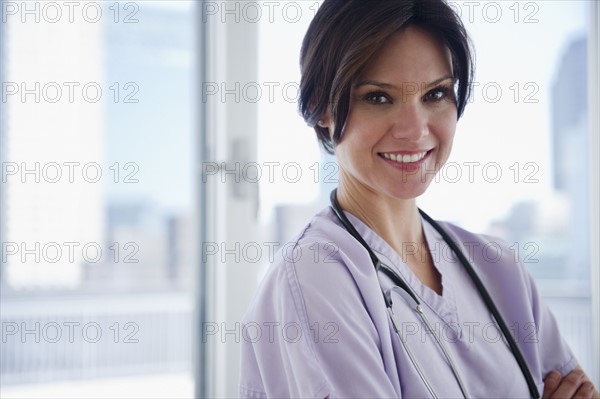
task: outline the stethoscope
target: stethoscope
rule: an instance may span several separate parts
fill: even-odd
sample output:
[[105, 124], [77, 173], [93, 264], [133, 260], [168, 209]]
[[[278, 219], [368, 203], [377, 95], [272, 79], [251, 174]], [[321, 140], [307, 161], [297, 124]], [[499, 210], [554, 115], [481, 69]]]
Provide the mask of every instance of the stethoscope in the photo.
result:
[[[393, 311], [391, 294], [394, 292], [400, 295], [406, 302], [419, 316], [434, 337], [448, 363], [465, 398], [469, 398], [469, 394], [459, 373], [450, 355], [442, 341], [432, 326], [424, 312], [417, 296], [400, 275], [387, 265], [381, 262], [377, 256], [356, 230], [343, 212], [337, 200], [337, 189], [333, 189], [330, 196], [331, 206], [338, 219], [350, 234], [367, 250], [377, 273], [380, 271], [390, 278], [395, 285], [386, 292], [382, 291], [385, 303], [395, 331], [402, 345], [429, 392], [434, 398], [438, 397], [422, 370], [409, 347], [405, 338], [401, 332], [400, 324]], [[419, 209], [421, 215], [442, 237], [456, 255], [471, 278], [503, 334], [526, 380], [532, 398], [536, 399], [540, 398], [535, 382], [522, 354], [487, 290], [477, 275], [473, 267], [455, 242], [440, 225], [423, 211]]]

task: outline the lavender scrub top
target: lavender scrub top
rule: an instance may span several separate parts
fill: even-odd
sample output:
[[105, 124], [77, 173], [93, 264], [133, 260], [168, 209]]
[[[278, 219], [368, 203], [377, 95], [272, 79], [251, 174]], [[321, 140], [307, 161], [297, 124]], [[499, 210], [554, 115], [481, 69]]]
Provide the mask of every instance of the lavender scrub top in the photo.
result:
[[[328, 206], [316, 215], [299, 235], [281, 248], [267, 272], [242, 321], [240, 396], [247, 398], [401, 398], [426, 398], [431, 396], [395, 332], [386, 308], [375, 270], [367, 251], [341, 225]], [[420, 281], [392, 248], [365, 224], [349, 212], [344, 213], [379, 258], [403, 277], [419, 298], [430, 322], [448, 350], [471, 398], [528, 398], [530, 394], [521, 370], [469, 276], [437, 231], [423, 219], [423, 229], [435, 265], [442, 277], [443, 291], [441, 297]], [[541, 394], [543, 390], [543, 379], [553, 368], [565, 375], [575, 368], [577, 361], [560, 334], [554, 317], [542, 301], [534, 283], [515, 253], [506, 242], [490, 236], [473, 234], [447, 222], [440, 222], [470, 261], [489, 292], [520, 348]], [[418, 365], [438, 396], [455, 398], [463, 397], [452, 371], [430, 331], [425, 328], [419, 317], [398, 294], [392, 293], [393, 308], [409, 347]], [[380, 272], [380, 278], [384, 291], [392, 286], [392, 281]]]

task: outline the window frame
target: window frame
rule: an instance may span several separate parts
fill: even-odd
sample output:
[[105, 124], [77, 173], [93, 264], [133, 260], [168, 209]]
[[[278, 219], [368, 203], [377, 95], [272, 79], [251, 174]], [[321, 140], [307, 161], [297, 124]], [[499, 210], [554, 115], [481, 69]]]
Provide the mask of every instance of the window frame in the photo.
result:
[[[597, 337], [592, 341], [593, 348], [594, 370], [590, 370], [591, 378], [597, 388], [600, 384], [600, 247], [600, 192], [600, 175], [594, 172], [600, 170], [600, 117], [597, 112], [589, 112], [588, 138], [589, 146], [588, 154], [589, 164], [589, 202], [590, 230], [589, 234], [590, 244], [590, 264], [593, 337]], [[594, 0], [589, 2], [590, 12], [588, 38], [588, 80], [589, 84], [588, 101], [588, 110], [600, 109], [600, 53], [599, 49], [600, 43], [600, 4]]]

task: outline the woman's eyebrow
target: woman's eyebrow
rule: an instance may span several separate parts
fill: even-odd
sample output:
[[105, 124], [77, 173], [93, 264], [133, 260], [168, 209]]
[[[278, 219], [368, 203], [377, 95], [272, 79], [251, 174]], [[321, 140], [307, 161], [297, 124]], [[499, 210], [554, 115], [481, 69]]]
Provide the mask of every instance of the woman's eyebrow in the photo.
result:
[[424, 89], [430, 88], [437, 85], [442, 82], [448, 80], [452, 80], [454, 83], [455, 78], [452, 76], [446, 76], [441, 78], [440, 78], [424, 86], [426, 88]]
[[361, 86], [368, 85], [370, 85], [377, 86], [386, 89], [398, 89], [395, 85], [375, 80], [366, 80], [358, 83], [353, 87], [357, 88]]
[[[371, 85], [379, 87], [383, 89], [390, 89], [399, 90], [400, 88], [395, 85], [388, 83], [380, 81], [374, 80], [364, 80], [354, 85], [354, 88], [358, 88], [358, 87], [366, 85]], [[426, 84], [422, 82], [422, 87], [425, 89], [432, 87], [446, 80], [454, 80], [454, 76], [445, 76]], [[403, 87], [409, 84], [413, 85], [417, 82], [403, 82]]]

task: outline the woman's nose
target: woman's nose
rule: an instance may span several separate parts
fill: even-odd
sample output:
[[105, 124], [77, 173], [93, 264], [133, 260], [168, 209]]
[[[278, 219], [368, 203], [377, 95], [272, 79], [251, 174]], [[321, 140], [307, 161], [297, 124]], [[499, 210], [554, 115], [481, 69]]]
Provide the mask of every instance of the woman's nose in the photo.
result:
[[419, 102], [411, 98], [407, 98], [406, 100], [399, 103], [397, 109], [394, 110], [393, 124], [391, 133], [394, 138], [399, 139], [407, 139], [413, 141], [415, 141], [428, 134], [427, 114], [426, 111]]

